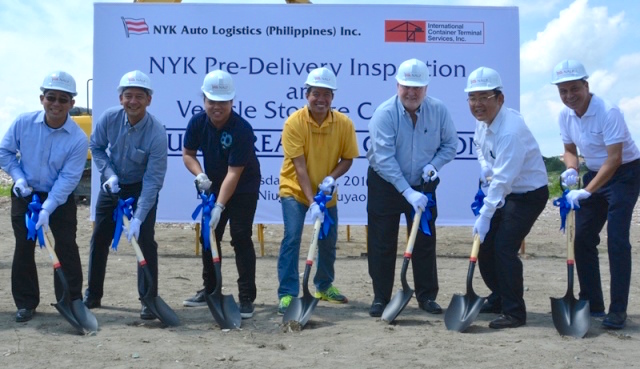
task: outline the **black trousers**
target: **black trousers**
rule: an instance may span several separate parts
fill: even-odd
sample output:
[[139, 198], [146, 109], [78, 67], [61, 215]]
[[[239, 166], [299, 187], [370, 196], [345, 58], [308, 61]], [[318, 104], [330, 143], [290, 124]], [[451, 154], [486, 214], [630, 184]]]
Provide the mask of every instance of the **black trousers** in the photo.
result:
[[[254, 302], [257, 292], [255, 281], [256, 267], [256, 255], [252, 238], [252, 229], [258, 198], [258, 193], [247, 193], [245, 194], [234, 194], [227, 203], [215, 231], [216, 245], [219, 255], [222, 255], [221, 248], [221, 241], [228, 221], [230, 226], [231, 245], [234, 249], [236, 266], [238, 271], [239, 277], [237, 281], [240, 301], [247, 300]], [[203, 251], [202, 255], [203, 271], [202, 276], [205, 289], [207, 293], [214, 292], [217, 283], [211, 250]]]
[[485, 283], [492, 292], [488, 299], [492, 303], [501, 304], [504, 313], [526, 322], [526, 308], [523, 296], [523, 266], [518, 254], [521, 244], [544, 208], [549, 198], [548, 186], [544, 186], [535, 190], [521, 194], [511, 194], [506, 197], [504, 206], [496, 211], [492, 218], [489, 231], [480, 247], [478, 258], [478, 264], [481, 275]]
[[[391, 298], [393, 289], [397, 255], [397, 243], [399, 228], [400, 215], [405, 214], [409, 229], [412, 225], [411, 213], [412, 207], [396, 189], [393, 185], [381, 178], [372, 168], [368, 168], [368, 266], [369, 274], [372, 279], [375, 300], [389, 302]], [[429, 225], [432, 235], [428, 236], [422, 232], [418, 231], [411, 260], [417, 301], [435, 300], [439, 290], [436, 259], [436, 237], [435, 220], [437, 216], [437, 207], [432, 207], [432, 219]], [[435, 192], [433, 197], [435, 201]]]
[[[104, 294], [103, 290], [107, 261], [115, 230], [115, 222], [113, 218], [113, 212], [117, 205], [116, 201], [107, 193], [100, 189], [96, 205], [95, 226], [90, 243], [88, 287], [84, 294], [93, 299], [101, 299]], [[158, 265], [157, 244], [154, 238], [155, 234], [154, 228], [156, 220], [157, 198], [156, 202], [141, 225], [138, 242], [152, 276], [154, 283], [150, 296], [157, 296], [158, 282]], [[124, 200], [131, 197], [136, 199], [133, 205], [134, 213], [142, 188], [142, 182], [129, 185], [120, 185], [122, 190], [115, 195]], [[140, 297], [144, 296], [148, 289], [141, 269], [138, 265], [138, 290]], [[117, 247], [129, 247], [125, 238]], [[127, 235], [125, 230], [122, 235]]]
[[[12, 192], [11, 201], [11, 220], [16, 242], [12, 267], [12, 294], [17, 308], [35, 309], [40, 303], [38, 277], [34, 254], [36, 241], [27, 240], [27, 230], [25, 222], [25, 215], [29, 206], [24, 200], [31, 201], [32, 195], [23, 199], [17, 198]], [[55, 243], [54, 248], [69, 286], [71, 301], [82, 297], [81, 291], [83, 281], [82, 270], [78, 247], [76, 241], [77, 219], [77, 209], [73, 195], [70, 195], [65, 203], [57, 207], [50, 216], [49, 228]], [[62, 297], [62, 286], [58, 277], [54, 272], [54, 287], [57, 301]], [[43, 203], [47, 197], [47, 193], [36, 192]]]

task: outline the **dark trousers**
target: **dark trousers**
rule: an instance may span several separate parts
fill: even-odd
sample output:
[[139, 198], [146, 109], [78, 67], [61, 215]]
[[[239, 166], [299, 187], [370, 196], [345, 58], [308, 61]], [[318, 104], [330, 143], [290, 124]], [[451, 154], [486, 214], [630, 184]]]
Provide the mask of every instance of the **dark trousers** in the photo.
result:
[[[39, 285], [34, 253], [36, 241], [27, 240], [27, 229], [25, 223], [25, 215], [28, 209], [27, 202], [31, 201], [32, 195], [23, 199], [17, 198], [12, 192], [11, 201], [11, 220], [16, 242], [12, 267], [12, 292], [15, 303], [18, 309], [35, 309], [39, 304]], [[82, 298], [81, 291], [83, 280], [81, 262], [76, 241], [77, 219], [77, 208], [73, 195], [70, 195], [65, 203], [57, 207], [50, 216], [49, 228], [55, 243], [55, 251], [61, 264], [62, 270], [69, 286], [71, 300]], [[58, 276], [54, 272], [54, 287], [57, 301], [62, 297], [63, 289]], [[47, 193], [37, 192], [42, 203], [47, 197]]]
[[[411, 216], [412, 207], [396, 189], [393, 185], [382, 178], [370, 167], [368, 173], [368, 266], [369, 274], [372, 279], [374, 294], [374, 300], [388, 302], [391, 298], [394, 283], [400, 215], [404, 213], [410, 230], [413, 220]], [[431, 208], [433, 218], [429, 224], [432, 235], [428, 236], [422, 232], [418, 231], [411, 260], [417, 301], [435, 300], [439, 290], [436, 259], [436, 237], [435, 220], [437, 216], [437, 208]], [[432, 197], [435, 201], [435, 192]]]
[[[113, 240], [115, 229], [115, 222], [113, 218], [113, 212], [118, 202], [100, 188], [96, 205], [95, 216], [95, 226], [90, 243], [88, 281], [88, 287], [84, 294], [93, 299], [101, 299], [104, 293], [103, 289], [109, 250]], [[146, 219], [142, 222], [138, 239], [138, 243], [145, 258], [149, 270], [153, 279], [153, 288], [150, 296], [157, 296], [158, 282], [158, 267], [157, 244], [154, 238], [155, 232], [154, 228], [156, 220], [157, 200], [147, 215]], [[120, 185], [121, 189], [116, 195], [123, 200], [132, 197], [136, 199], [133, 205], [134, 213], [142, 188], [142, 183], [127, 185]], [[144, 273], [138, 265], [138, 292], [141, 297], [146, 295], [148, 287], [144, 278]], [[119, 248], [128, 247], [125, 237], [118, 244]], [[123, 231], [123, 236], [126, 236], [126, 231]]]
[[[611, 303], [609, 307], [609, 312], [626, 312], [630, 285], [632, 263], [631, 259], [630, 228], [633, 210], [639, 195], [640, 187], [640, 160], [636, 160], [619, 167], [613, 177], [602, 187], [588, 198], [580, 202], [580, 209], [576, 211], [575, 259], [580, 287], [579, 297], [590, 300], [590, 311], [599, 312], [604, 311], [604, 302], [601, 281], [597, 246], [600, 242], [599, 233], [607, 221], [607, 241], [611, 280], [610, 287]], [[594, 177], [597, 172], [589, 171], [582, 177], [586, 187]]]
[[[230, 199], [221, 215], [220, 220], [215, 230], [216, 245], [219, 255], [222, 255], [221, 248], [221, 241], [228, 221], [230, 226], [231, 245], [234, 249], [236, 266], [238, 271], [239, 277], [237, 281], [240, 301], [247, 300], [254, 302], [257, 292], [255, 281], [256, 265], [256, 255], [252, 238], [252, 227], [258, 199], [258, 193], [247, 193], [245, 194], [234, 194]], [[211, 250], [203, 251], [202, 255], [203, 271], [202, 276], [205, 289], [207, 293], [214, 292], [217, 283]]]
[[478, 258], [478, 265], [484, 282], [491, 291], [489, 298], [490, 302], [501, 304], [504, 313], [526, 322], [526, 308], [523, 296], [523, 266], [518, 254], [521, 244], [544, 208], [549, 198], [548, 186], [544, 186], [538, 189], [522, 194], [511, 194], [506, 196], [504, 207], [496, 210], [492, 218], [489, 231], [480, 247]]

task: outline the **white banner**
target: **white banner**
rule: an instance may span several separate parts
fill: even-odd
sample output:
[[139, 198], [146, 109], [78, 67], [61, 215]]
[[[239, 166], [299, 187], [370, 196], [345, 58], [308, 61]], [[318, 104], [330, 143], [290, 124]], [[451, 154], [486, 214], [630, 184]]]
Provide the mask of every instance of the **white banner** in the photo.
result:
[[[364, 225], [367, 221], [366, 153], [369, 139], [367, 125], [376, 106], [396, 93], [395, 70], [402, 61], [415, 57], [427, 63], [432, 77], [427, 93], [444, 101], [451, 113], [460, 137], [457, 158], [440, 170], [441, 183], [438, 189], [438, 225], [470, 225], [473, 219], [470, 205], [477, 190], [479, 168], [471, 145], [475, 121], [469, 111], [464, 90], [468, 74], [479, 66], [490, 66], [502, 75], [507, 106], [519, 110], [519, 38], [518, 9], [514, 7], [457, 7], [402, 5], [321, 5], [299, 6], [283, 5], [177, 4], [119, 4], [95, 3], [93, 111], [96, 120], [105, 109], [119, 103], [116, 89], [121, 76], [128, 71], [139, 69], [150, 76], [155, 91], [149, 110], [167, 127], [169, 164], [158, 207], [158, 222], [191, 222], [191, 213], [198, 204], [191, 174], [184, 167], [181, 156], [184, 130], [191, 116], [204, 108], [200, 87], [204, 77], [211, 70], [222, 69], [232, 74], [237, 91], [233, 109], [252, 124], [256, 135], [255, 148], [261, 164], [262, 180], [255, 223], [283, 223], [278, 195], [279, 172], [282, 163], [281, 130], [286, 117], [306, 104], [303, 87], [308, 71], [321, 66], [332, 69], [337, 75], [338, 87], [333, 102], [334, 108], [347, 114], [355, 124], [361, 154], [346, 175], [339, 179], [339, 224]], [[99, 186], [99, 175], [94, 167], [92, 179], [92, 219]]]

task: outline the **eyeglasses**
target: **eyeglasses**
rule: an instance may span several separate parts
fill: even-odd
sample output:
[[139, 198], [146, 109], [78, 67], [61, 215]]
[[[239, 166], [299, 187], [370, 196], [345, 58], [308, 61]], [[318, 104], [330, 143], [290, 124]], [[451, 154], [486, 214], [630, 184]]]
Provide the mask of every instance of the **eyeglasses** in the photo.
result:
[[485, 104], [490, 100], [488, 99], [492, 98], [496, 96], [494, 93], [494, 95], [479, 97], [480, 98], [472, 97], [468, 98], [467, 101], [471, 104], [475, 104], [479, 103], [481, 104]]
[[68, 98], [64, 97], [57, 97], [52, 95], [48, 95], [44, 98], [49, 102], [54, 103], [57, 101], [61, 104], [65, 104], [69, 103], [70, 100]]

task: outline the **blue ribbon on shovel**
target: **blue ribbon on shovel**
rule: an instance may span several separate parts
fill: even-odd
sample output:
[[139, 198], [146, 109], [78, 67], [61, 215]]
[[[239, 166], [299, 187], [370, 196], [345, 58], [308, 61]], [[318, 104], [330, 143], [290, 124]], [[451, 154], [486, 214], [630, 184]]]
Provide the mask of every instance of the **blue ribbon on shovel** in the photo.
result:
[[[430, 209], [436, 205], [436, 201], [433, 198], [433, 193], [426, 193], [425, 195], [428, 199], [425, 211], [422, 214], [420, 220], [419, 229], [425, 234], [431, 236], [432, 234], [430, 228], [429, 223], [432, 219], [432, 214]], [[415, 211], [412, 210], [412, 218], [415, 214]]]
[[32, 201], [28, 204], [28, 208], [25, 214], [25, 222], [27, 229], [27, 239], [35, 241], [37, 236], [40, 248], [44, 247], [44, 236], [43, 231], [41, 226], [37, 231], [35, 227], [39, 219], [39, 213], [42, 209], [42, 204], [37, 194], [33, 194]]
[[[560, 230], [564, 231], [565, 229], [566, 218], [570, 210], [572, 210], [571, 205], [571, 203], [567, 200], [566, 196], [570, 190], [567, 189], [563, 191], [563, 196], [553, 201], [553, 205], [559, 207], [561, 220], [561, 225]], [[574, 211], [578, 209], [573, 209]]]
[[477, 193], [476, 194], [473, 202], [471, 205], [471, 209], [474, 215], [478, 216], [483, 205], [483, 201], [486, 196], [482, 190], [481, 185], [479, 184]]
[[331, 200], [331, 196], [326, 194], [322, 191], [318, 191], [317, 195], [314, 198], [314, 200], [319, 206], [324, 215], [324, 219], [322, 223], [318, 238], [321, 240], [326, 238], [328, 236], [330, 228], [335, 222], [331, 217], [327, 208], [325, 204]]
[[202, 212], [202, 216], [201, 235], [203, 242], [203, 250], [206, 251], [210, 250], [210, 239], [209, 235], [210, 231], [210, 223], [212, 211], [214, 208], [216, 199], [214, 194], [210, 194], [208, 197], [203, 191], [197, 195], [202, 199], [202, 203], [198, 205], [192, 214], [192, 219], [196, 220], [197, 216]]
[[114, 237], [112, 245], [112, 249], [117, 252], [117, 248], [123, 229], [123, 216], [127, 216], [128, 219], [131, 219], [132, 215], [132, 205], [135, 201], [134, 197], [129, 197], [127, 200], [118, 199], [118, 203], [113, 213], [113, 219], [115, 223], [115, 228]]

